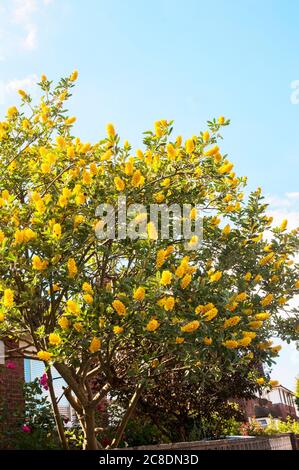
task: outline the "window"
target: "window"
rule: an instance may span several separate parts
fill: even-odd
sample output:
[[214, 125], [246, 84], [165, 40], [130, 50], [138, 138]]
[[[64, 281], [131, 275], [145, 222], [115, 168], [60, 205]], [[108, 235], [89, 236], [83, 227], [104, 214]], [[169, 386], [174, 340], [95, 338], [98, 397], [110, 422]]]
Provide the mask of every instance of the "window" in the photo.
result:
[[267, 426], [268, 422], [267, 424], [267, 419], [260, 419], [258, 420], [257, 420], [261, 426]]
[[0, 340], [0, 365], [3, 364], [1, 365], [5, 364], [5, 347], [4, 342]]

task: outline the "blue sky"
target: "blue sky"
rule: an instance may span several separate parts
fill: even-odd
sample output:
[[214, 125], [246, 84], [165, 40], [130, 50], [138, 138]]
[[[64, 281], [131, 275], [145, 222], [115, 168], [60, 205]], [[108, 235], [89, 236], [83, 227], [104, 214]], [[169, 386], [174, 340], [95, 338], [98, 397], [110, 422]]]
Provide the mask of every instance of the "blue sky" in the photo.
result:
[[[140, 146], [143, 131], [151, 127], [154, 120], [163, 118], [175, 120], [175, 131], [187, 137], [204, 129], [206, 120], [221, 114], [231, 118], [232, 124], [224, 133], [223, 151], [227, 152], [235, 165], [237, 172], [248, 176], [250, 190], [261, 185], [271, 204], [271, 213], [279, 220], [287, 216], [291, 227], [299, 226], [299, 106], [291, 103], [292, 82], [299, 79], [299, 30], [298, 25], [299, 3], [292, 0], [215, 0], [211, 2], [199, 0], [84, 0], [0, 0], [0, 110], [16, 102], [15, 90], [21, 87], [32, 91], [33, 84], [42, 73], [55, 80], [77, 68], [80, 74], [76, 91], [70, 105], [70, 112], [77, 116], [76, 130], [84, 140], [94, 140], [103, 135], [105, 124], [110, 121], [114, 122], [119, 133], [135, 145]], [[273, 376], [292, 389], [295, 377], [299, 372], [299, 355], [294, 346], [284, 348]]]

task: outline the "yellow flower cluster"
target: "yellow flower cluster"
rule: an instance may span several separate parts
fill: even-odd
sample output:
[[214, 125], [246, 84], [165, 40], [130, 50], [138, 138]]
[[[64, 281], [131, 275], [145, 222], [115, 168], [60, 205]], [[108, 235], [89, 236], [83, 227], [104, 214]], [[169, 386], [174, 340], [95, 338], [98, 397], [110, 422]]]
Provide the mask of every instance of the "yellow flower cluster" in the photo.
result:
[[125, 316], [126, 314], [126, 308], [124, 304], [119, 300], [114, 300], [112, 303], [112, 305], [114, 309], [119, 316]]
[[220, 271], [216, 271], [216, 272], [210, 275], [210, 281], [212, 282], [216, 282], [220, 280], [222, 276], [222, 272]]
[[260, 303], [263, 307], [267, 306], [271, 303], [272, 303], [274, 297], [273, 294], [269, 293], [271, 294], [266, 295], [260, 302]]
[[143, 301], [145, 297], [145, 289], [142, 287], [138, 287], [134, 292], [133, 296], [134, 300], [141, 301]]
[[159, 328], [160, 324], [156, 319], [151, 319], [148, 323], [146, 327], [147, 331], [152, 332], [153, 332]]
[[37, 358], [41, 360], [41, 361], [45, 361], [46, 362], [50, 360], [52, 358], [53, 354], [47, 351], [44, 351], [42, 350], [37, 352]]
[[75, 259], [74, 258], [70, 258], [67, 263], [68, 274], [70, 278], [74, 278], [77, 274], [78, 272], [78, 270]]
[[169, 245], [166, 249], [162, 249], [158, 250], [156, 258], [156, 267], [159, 268], [164, 264], [168, 256], [173, 253], [174, 249], [175, 248], [171, 245]]
[[22, 230], [17, 230], [15, 233], [15, 244], [18, 245], [29, 242], [32, 240], [36, 239], [37, 235], [33, 230], [29, 228], [26, 228]]
[[59, 335], [59, 334], [54, 333], [50, 333], [49, 336], [49, 344], [53, 346], [58, 346], [61, 342], [62, 341], [60, 336]]
[[42, 272], [43, 271], [48, 267], [49, 262], [46, 260], [41, 260], [41, 258], [37, 255], [33, 255], [32, 260], [32, 266], [34, 270]]
[[12, 308], [14, 305], [14, 291], [11, 289], [5, 289], [4, 292], [3, 296], [2, 301], [3, 306], [7, 308]]
[[94, 337], [91, 342], [89, 347], [89, 351], [92, 353], [94, 353], [98, 352], [101, 347], [101, 342], [99, 338], [95, 337]]
[[170, 284], [171, 284], [172, 279], [173, 275], [172, 274], [169, 270], [166, 270], [162, 272], [160, 283], [161, 285], [166, 286]]
[[234, 316], [229, 318], [224, 321], [223, 328], [226, 329], [237, 325], [240, 321], [241, 320], [240, 316]]
[[162, 307], [167, 311], [172, 311], [175, 305], [175, 300], [173, 296], [167, 296], [169, 297], [165, 297], [161, 298], [158, 302], [158, 305]]
[[182, 326], [181, 329], [182, 332], [191, 333], [195, 331], [199, 328], [200, 324], [199, 321], [195, 320], [190, 322], [185, 325]]

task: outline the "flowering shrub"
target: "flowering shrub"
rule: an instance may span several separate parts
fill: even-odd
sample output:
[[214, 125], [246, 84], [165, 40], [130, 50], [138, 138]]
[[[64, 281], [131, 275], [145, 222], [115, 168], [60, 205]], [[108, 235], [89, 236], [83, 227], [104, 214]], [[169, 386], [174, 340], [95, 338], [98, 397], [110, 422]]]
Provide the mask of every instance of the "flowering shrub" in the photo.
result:
[[[290, 315], [286, 324], [279, 312], [290, 309], [289, 302], [299, 290], [298, 269], [292, 258], [298, 248], [298, 231], [287, 232], [287, 222], [283, 221], [279, 227], [271, 227], [272, 219], [267, 216], [260, 188], [243, 201], [246, 178], [237, 176], [233, 170], [233, 165], [219, 147], [221, 129], [230, 123], [224, 117], [208, 122], [207, 129], [183, 141], [181, 136], [172, 137], [172, 121], [161, 120], [156, 122], [153, 130], [145, 132], [144, 147], [133, 152], [128, 140], [122, 142], [113, 125], [107, 125], [107, 136], [93, 144], [81, 141], [74, 133], [75, 117], [68, 117], [65, 106], [78, 75], [76, 71], [70, 76], [61, 80], [56, 87], [43, 75], [39, 84], [42, 94], [40, 102], [34, 105], [30, 96], [20, 89], [21, 107], [10, 106], [0, 124], [0, 250], [0, 278], [2, 294], [0, 316], [0, 333], [25, 341], [31, 354], [35, 349], [37, 359], [52, 364], [67, 383], [65, 395], [78, 414], [84, 434], [85, 448], [95, 449], [100, 446], [95, 433], [95, 414], [97, 406], [109, 390], [116, 392], [126, 386], [128, 381], [136, 387], [112, 445], [117, 446], [130, 416], [145, 387], [150, 387], [154, 378], [173, 367], [172, 357], [178, 359], [198, 383], [216, 380], [223, 367], [250, 366], [249, 378], [258, 389], [262, 384], [255, 364], [266, 361], [270, 366], [281, 348], [270, 341], [272, 334], [284, 326], [284, 335], [296, 340], [298, 314]], [[197, 236], [192, 237], [188, 245], [181, 239], [160, 239], [157, 228], [151, 221], [147, 225], [147, 238], [98, 239], [97, 230], [105, 224], [95, 216], [99, 201], [115, 205], [119, 195], [126, 195], [130, 203], [148, 205], [156, 203], [178, 204], [193, 203], [203, 209], [204, 241], [198, 246]], [[148, 218], [137, 207], [128, 217], [137, 229]], [[185, 217], [195, 224], [196, 214], [193, 207]], [[266, 232], [271, 234], [271, 240], [265, 237]], [[97, 376], [97, 388], [92, 387]]]

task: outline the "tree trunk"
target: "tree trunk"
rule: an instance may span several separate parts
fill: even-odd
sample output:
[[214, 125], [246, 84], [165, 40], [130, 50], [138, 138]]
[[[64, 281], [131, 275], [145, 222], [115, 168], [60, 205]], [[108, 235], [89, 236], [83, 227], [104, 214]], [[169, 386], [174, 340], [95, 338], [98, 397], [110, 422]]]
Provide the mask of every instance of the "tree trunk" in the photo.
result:
[[60, 415], [58, 407], [54, 390], [53, 383], [52, 374], [50, 369], [47, 370], [48, 384], [52, 407], [55, 421], [58, 434], [61, 445], [64, 450], [68, 450], [68, 445], [64, 430], [62, 419]]
[[129, 403], [128, 407], [118, 428], [117, 427], [116, 435], [111, 444], [111, 448], [115, 448], [119, 445], [124, 432], [129, 420], [131, 417], [136, 407], [138, 401], [142, 392], [143, 386], [142, 384], [139, 384], [136, 389]]
[[84, 435], [84, 439], [83, 448], [85, 450], [97, 450], [101, 448], [101, 447], [96, 437], [95, 412], [94, 408], [88, 408], [84, 410], [83, 415], [78, 416]]

